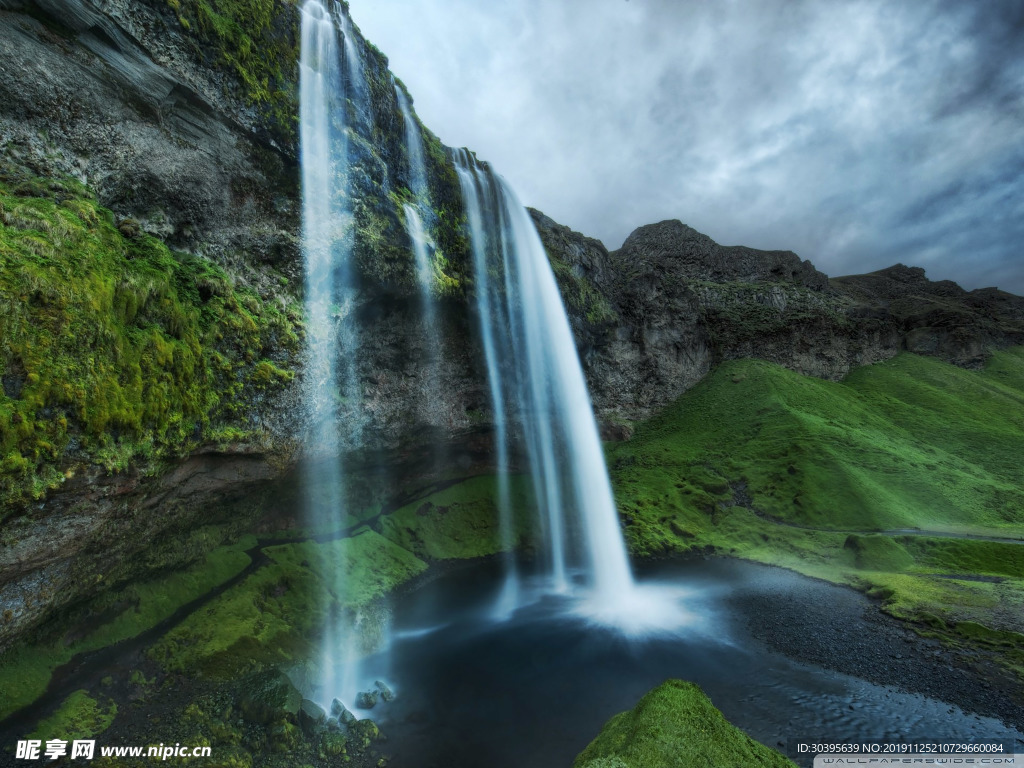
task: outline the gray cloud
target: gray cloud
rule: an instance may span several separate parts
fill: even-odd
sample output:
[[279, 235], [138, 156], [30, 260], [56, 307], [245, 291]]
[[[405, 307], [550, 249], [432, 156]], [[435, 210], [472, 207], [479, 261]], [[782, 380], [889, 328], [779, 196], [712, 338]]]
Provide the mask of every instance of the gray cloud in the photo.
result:
[[393, 71], [408, 85], [422, 120], [448, 144], [469, 146], [511, 180], [524, 202], [614, 248], [638, 225], [676, 217], [723, 243], [795, 251], [832, 275], [874, 270], [899, 261], [925, 267], [933, 279], [953, 279], [970, 288], [993, 284], [1024, 294], [1024, 5], [1016, 0], [965, 3], [960, 0], [852, 0], [848, 2], [779, 0], [508, 0], [495, 4], [469, 0], [351, 0], [352, 15], [366, 36], [390, 57]]

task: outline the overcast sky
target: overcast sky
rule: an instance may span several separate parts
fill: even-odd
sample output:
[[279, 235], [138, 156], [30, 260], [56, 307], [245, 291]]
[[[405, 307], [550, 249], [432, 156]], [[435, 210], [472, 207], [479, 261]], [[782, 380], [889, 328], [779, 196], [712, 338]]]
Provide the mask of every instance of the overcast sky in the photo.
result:
[[639, 225], [676, 217], [724, 244], [793, 250], [831, 275], [866, 272], [898, 262], [926, 267], [931, 279], [954, 279], [969, 288], [996, 285], [1024, 295], [1024, 1], [906, 0], [851, 2], [771, 0], [350, 0], [352, 16], [367, 38], [389, 56], [393, 72], [407, 84], [421, 119], [447, 144], [472, 148], [514, 184], [523, 202], [615, 249]]

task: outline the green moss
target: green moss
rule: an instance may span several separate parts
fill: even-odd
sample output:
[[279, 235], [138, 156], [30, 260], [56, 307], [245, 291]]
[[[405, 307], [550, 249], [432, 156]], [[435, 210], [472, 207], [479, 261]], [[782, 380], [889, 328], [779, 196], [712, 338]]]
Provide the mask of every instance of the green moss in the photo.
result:
[[597, 738], [583, 750], [573, 763], [573, 768], [663, 768], [667, 766], [682, 768], [735, 768], [739, 766], [770, 766], [780, 768], [792, 767], [793, 763], [778, 753], [755, 741], [727, 721], [697, 685], [679, 680], [668, 680], [644, 696], [633, 709], [615, 716], [605, 724]]
[[341, 609], [359, 609], [424, 570], [428, 566], [408, 552], [369, 530], [359, 535], [322, 545], [312, 542], [265, 547], [264, 551], [271, 561], [182, 622], [153, 646], [149, 654], [169, 671], [189, 671], [226, 680], [258, 666], [312, 657], [316, 640], [329, 612]]
[[44, 692], [54, 670], [77, 654], [101, 648], [137, 635], [172, 615], [178, 608], [194, 600], [239, 573], [250, 561], [242, 550], [251, 542], [243, 541], [213, 551], [200, 563], [188, 569], [147, 582], [137, 583], [105, 594], [95, 610], [102, 612], [105, 606], [122, 607], [118, 613], [79, 639], [67, 642], [63, 637], [40, 644], [21, 645], [0, 658], [0, 688], [5, 694], [0, 703], [0, 719], [35, 700]]
[[[493, 554], [502, 550], [499, 526], [497, 479], [491, 475], [468, 479], [406, 506], [382, 519], [381, 524], [382, 534], [422, 558], [434, 560], [478, 557]], [[511, 508], [518, 510], [528, 510], [532, 504], [527, 477], [511, 477], [510, 482]], [[528, 535], [528, 515], [520, 514], [514, 540], [521, 545]]]
[[[0, 499], [7, 513], [42, 495], [93, 462], [115, 471], [188, 451], [224, 425], [245, 425], [253, 416], [257, 392], [278, 390], [291, 373], [279, 367], [297, 354], [299, 343], [293, 322], [273, 303], [234, 283], [222, 269], [202, 258], [172, 254], [159, 240], [137, 233], [127, 236], [116, 226], [112, 214], [98, 206], [80, 185], [38, 179], [6, 166], [0, 168], [0, 296], [0, 363], [4, 385], [0, 395]], [[283, 357], [272, 363], [266, 356], [272, 352]]]
[[863, 570], [886, 571], [896, 572], [905, 570], [911, 566], [914, 561], [911, 555], [898, 543], [889, 537], [877, 535], [871, 536], [861, 536], [851, 533], [844, 544], [844, 548], [852, 550], [855, 554], [856, 567]]
[[188, 38], [198, 40], [197, 51], [202, 59], [210, 61], [238, 78], [243, 96], [248, 103], [260, 109], [267, 121], [287, 140], [293, 140], [296, 134], [298, 109], [297, 70], [300, 52], [299, 15], [295, 0], [168, 0]]
[[589, 279], [576, 273], [569, 264], [560, 258], [557, 251], [547, 247], [547, 253], [563, 299], [573, 315], [582, 316], [589, 324], [596, 325], [611, 323], [617, 320], [618, 316], [602, 292], [597, 289]]
[[69, 742], [78, 739], [89, 739], [105, 731], [112, 723], [117, 713], [117, 705], [112, 699], [103, 704], [89, 696], [87, 691], [79, 690], [70, 695], [53, 715], [40, 722], [30, 737], [44, 741], [51, 739], [59, 739]]

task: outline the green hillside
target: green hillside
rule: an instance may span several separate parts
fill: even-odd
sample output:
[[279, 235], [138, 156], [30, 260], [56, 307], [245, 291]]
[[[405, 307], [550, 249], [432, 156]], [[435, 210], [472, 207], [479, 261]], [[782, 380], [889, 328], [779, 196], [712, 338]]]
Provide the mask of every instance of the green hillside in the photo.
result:
[[663, 515], [675, 512], [696, 528], [707, 527], [715, 509], [734, 504], [750, 507], [766, 518], [820, 529], [881, 530], [915, 527], [938, 531], [977, 532], [1020, 531], [1024, 512], [1024, 349], [995, 353], [984, 372], [969, 371], [932, 359], [905, 353], [887, 362], [859, 368], [840, 384], [806, 377], [763, 361], [745, 360], [724, 364], [655, 419], [638, 428], [633, 440], [614, 449], [610, 456], [621, 504], [627, 513], [646, 518], [652, 505]]
[[863, 590], [892, 615], [913, 621], [920, 632], [937, 632], [949, 643], [993, 647], [1012, 670], [1024, 675], [1024, 670], [1024, 553], [1024, 377], [1024, 348], [995, 352], [983, 371], [969, 371], [929, 358], [905, 354], [884, 363], [861, 367], [839, 384], [805, 377], [764, 361], [746, 360], [724, 364], [652, 421], [639, 426], [632, 440], [609, 449], [609, 463], [630, 549], [641, 557], [710, 547], [721, 553], [778, 565]]

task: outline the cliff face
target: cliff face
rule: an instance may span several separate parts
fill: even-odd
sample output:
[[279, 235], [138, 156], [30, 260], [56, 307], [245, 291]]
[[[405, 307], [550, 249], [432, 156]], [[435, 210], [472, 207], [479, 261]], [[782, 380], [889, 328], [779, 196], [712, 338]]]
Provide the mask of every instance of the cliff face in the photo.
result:
[[[603, 314], [593, 321], [577, 312], [574, 325], [597, 410], [607, 420], [645, 418], [686, 391], [714, 365], [732, 359], [759, 357], [807, 375], [838, 381], [855, 367], [885, 360], [904, 350], [932, 356], [969, 368], [980, 368], [991, 349], [1019, 344], [1024, 337], [1024, 299], [993, 288], [966, 291], [950, 281], [930, 282], [922, 269], [899, 265], [871, 274], [830, 279], [793, 253], [722, 246], [676, 220], [640, 227], [628, 237], [620, 250], [608, 252], [601, 243], [561, 226], [535, 210], [532, 217], [555, 264], [569, 265], [559, 276], [565, 296], [574, 295], [573, 279], [590, 281], [603, 300]], [[612, 427], [609, 435], [623, 433]]]
[[[0, 521], [0, 602], [11, 609], [0, 622], [0, 649], [54, 612], [119, 582], [194, 559], [233, 533], [295, 514], [296, 498], [266, 497], [267, 485], [296, 469], [303, 430], [300, 208], [296, 137], [296, 83], [299, 11], [291, 2], [160, 0], [0, 0], [0, 291], [0, 475], [4, 506]], [[641, 227], [615, 252], [533, 211], [562, 291], [600, 420], [608, 438], [628, 438], [632, 421], [647, 417], [692, 387], [719, 361], [753, 355], [826, 379], [908, 349], [976, 366], [989, 347], [1024, 341], [1022, 299], [993, 290], [968, 292], [904, 268], [833, 281], [791, 253], [723, 247], [677, 221]], [[403, 124], [386, 58], [355, 33], [367, 81], [368, 109], [352, 111], [354, 254], [361, 283], [357, 305], [364, 446], [346, 460], [360, 478], [390, 477], [396, 492], [435, 479], [439, 470], [466, 473], [489, 462], [490, 407], [471, 300], [473, 287], [458, 179], [443, 145], [422, 128], [433, 216], [428, 223], [438, 269], [438, 337], [424, 324], [411, 251], [400, 210], [410, 194]], [[436, 391], [428, 367], [440, 338]]]

